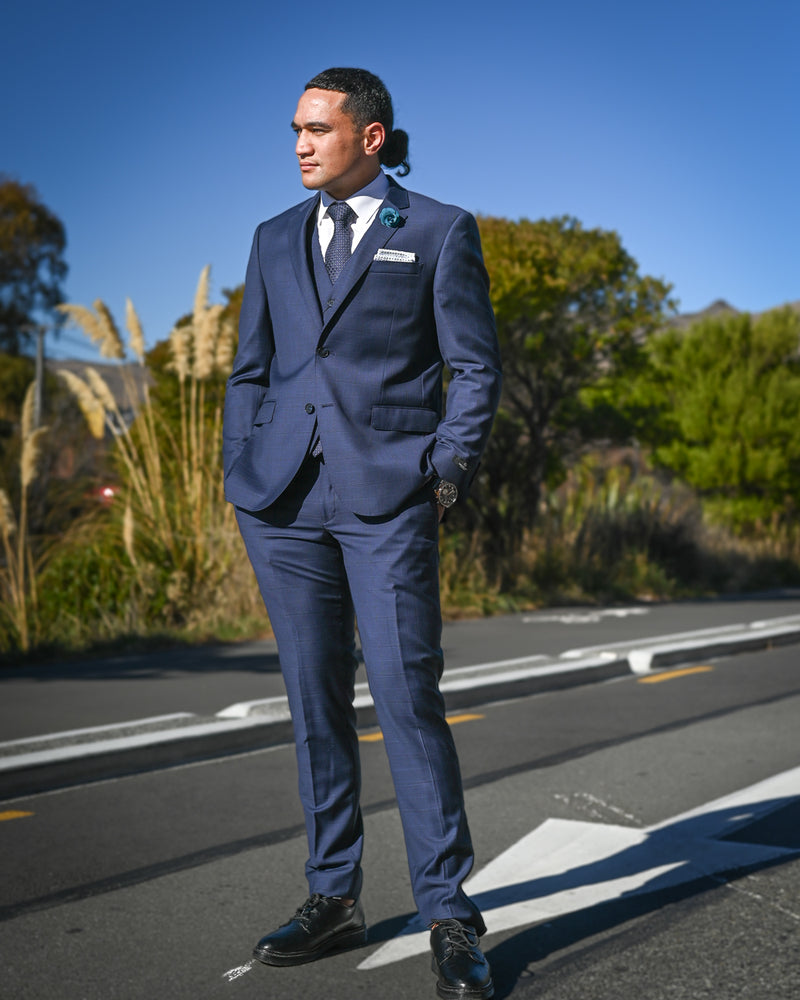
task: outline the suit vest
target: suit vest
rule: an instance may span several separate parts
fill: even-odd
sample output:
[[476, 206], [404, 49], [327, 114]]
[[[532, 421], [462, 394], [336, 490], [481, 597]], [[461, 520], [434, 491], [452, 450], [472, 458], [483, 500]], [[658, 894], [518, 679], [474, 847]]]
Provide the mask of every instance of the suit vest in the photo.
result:
[[317, 232], [317, 214], [315, 210], [309, 219], [306, 244], [307, 248], [307, 256], [311, 272], [314, 279], [318, 300], [321, 308], [330, 296], [333, 286], [324, 261]]

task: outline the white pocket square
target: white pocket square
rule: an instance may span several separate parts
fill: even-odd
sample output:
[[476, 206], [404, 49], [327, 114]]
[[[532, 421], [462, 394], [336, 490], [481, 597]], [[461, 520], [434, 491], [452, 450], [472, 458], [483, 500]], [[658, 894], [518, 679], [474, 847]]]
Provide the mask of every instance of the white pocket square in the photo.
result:
[[418, 256], [416, 253], [404, 251], [387, 249], [379, 249], [373, 259], [377, 261], [410, 262], [418, 262]]

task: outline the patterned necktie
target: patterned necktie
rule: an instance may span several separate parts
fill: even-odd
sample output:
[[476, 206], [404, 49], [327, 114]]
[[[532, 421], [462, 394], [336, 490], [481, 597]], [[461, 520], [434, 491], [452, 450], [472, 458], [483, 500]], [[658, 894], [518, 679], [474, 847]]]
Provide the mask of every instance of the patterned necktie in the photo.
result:
[[339, 201], [331, 204], [328, 209], [328, 214], [334, 219], [334, 232], [325, 255], [325, 265], [332, 283], [335, 283], [345, 265], [351, 256], [352, 234], [351, 225], [357, 218], [356, 214], [346, 202]]

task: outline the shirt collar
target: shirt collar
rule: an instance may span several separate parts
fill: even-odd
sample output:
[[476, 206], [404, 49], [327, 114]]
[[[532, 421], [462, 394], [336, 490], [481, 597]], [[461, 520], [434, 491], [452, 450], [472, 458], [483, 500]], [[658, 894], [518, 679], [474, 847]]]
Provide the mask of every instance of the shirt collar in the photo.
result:
[[[389, 181], [387, 175], [381, 170], [374, 180], [345, 200], [359, 218], [374, 213], [378, 204], [383, 202], [389, 189]], [[321, 216], [325, 213], [330, 205], [336, 200], [323, 190], [321, 194]]]

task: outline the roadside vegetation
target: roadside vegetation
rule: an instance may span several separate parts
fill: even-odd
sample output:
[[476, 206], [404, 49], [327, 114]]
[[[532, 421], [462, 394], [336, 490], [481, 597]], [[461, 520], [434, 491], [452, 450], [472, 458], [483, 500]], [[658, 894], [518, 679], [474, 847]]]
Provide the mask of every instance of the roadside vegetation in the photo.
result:
[[[800, 584], [800, 314], [789, 307], [754, 316], [728, 311], [681, 326], [665, 282], [641, 274], [615, 232], [585, 229], [570, 217], [531, 222], [484, 218], [480, 222], [505, 367], [504, 394], [491, 441], [473, 486], [473, 503], [450, 512], [440, 540], [443, 611], [453, 619], [552, 604], [653, 600]], [[224, 640], [263, 634], [270, 628], [221, 483], [221, 426], [225, 379], [233, 358], [240, 289], [225, 293], [225, 304], [210, 304], [208, 269], [201, 275], [191, 312], [149, 353], [135, 308], [128, 303], [124, 338], [106, 305], [61, 305], [61, 316], [92, 340], [105, 364], [66, 367], [47, 376], [43, 417], [35, 424], [32, 364], [11, 352], [0, 364], [0, 656], [3, 661], [152, 642]]]

